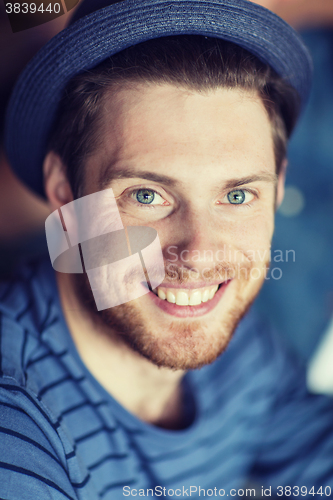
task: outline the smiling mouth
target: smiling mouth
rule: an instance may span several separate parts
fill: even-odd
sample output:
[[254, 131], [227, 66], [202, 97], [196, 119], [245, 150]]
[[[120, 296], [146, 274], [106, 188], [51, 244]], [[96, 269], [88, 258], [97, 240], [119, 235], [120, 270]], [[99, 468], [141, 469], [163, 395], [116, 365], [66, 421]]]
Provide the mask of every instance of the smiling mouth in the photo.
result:
[[196, 306], [209, 301], [212, 300], [219, 289], [224, 283], [215, 285], [196, 289], [187, 289], [163, 287], [163, 286], [155, 288], [152, 292], [161, 299], [173, 304], [180, 306]]

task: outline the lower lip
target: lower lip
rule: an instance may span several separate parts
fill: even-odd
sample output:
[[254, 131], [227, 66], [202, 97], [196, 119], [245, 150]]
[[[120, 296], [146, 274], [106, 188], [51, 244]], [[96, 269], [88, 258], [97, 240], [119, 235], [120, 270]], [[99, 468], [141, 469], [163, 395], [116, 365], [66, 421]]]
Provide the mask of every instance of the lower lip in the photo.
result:
[[223, 283], [212, 299], [198, 305], [194, 306], [180, 306], [161, 299], [152, 292], [151, 291], [148, 295], [154, 303], [156, 305], [165, 312], [173, 316], [181, 318], [192, 317], [197, 317], [202, 316], [208, 313], [214, 309], [220, 300], [229, 284], [231, 280], [227, 282]]

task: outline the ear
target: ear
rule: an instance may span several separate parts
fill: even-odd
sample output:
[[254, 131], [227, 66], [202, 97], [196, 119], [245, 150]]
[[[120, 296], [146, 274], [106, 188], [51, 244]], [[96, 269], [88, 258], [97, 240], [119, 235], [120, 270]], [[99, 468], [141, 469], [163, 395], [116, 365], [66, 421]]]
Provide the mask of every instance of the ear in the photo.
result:
[[66, 169], [59, 155], [51, 151], [47, 155], [44, 160], [43, 168], [44, 174], [44, 181], [45, 191], [50, 204], [53, 211], [74, 200], [72, 191], [66, 175]]
[[277, 190], [276, 195], [276, 204], [275, 209], [277, 210], [280, 206], [283, 200], [284, 196], [285, 188], [285, 183], [286, 171], [288, 163], [287, 159], [284, 159], [283, 163], [282, 164], [278, 178]]

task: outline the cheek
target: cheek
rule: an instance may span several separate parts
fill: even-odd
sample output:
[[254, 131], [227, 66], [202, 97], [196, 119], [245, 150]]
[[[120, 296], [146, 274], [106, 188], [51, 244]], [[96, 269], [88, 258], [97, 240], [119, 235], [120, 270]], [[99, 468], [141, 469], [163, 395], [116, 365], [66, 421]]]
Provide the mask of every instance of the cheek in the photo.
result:
[[238, 249], [241, 253], [245, 255], [249, 254], [253, 255], [253, 252], [261, 251], [270, 248], [274, 227], [274, 215], [272, 210], [272, 213], [259, 214], [255, 216], [246, 218], [246, 220], [235, 220], [232, 222], [226, 222], [221, 224], [219, 232], [220, 237], [219, 240], [222, 245], [226, 243], [231, 246]]

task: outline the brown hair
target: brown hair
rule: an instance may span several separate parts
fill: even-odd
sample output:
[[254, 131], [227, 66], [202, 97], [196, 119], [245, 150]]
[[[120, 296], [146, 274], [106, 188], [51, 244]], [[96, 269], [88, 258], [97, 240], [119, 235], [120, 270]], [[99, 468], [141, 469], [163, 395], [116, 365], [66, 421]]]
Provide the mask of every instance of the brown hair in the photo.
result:
[[98, 146], [99, 121], [105, 95], [132, 82], [170, 83], [193, 90], [202, 91], [215, 89], [219, 87], [238, 88], [256, 92], [262, 99], [271, 121], [277, 171], [278, 173], [286, 155], [287, 141], [295, 124], [299, 110], [299, 106], [296, 91], [267, 65], [246, 50], [228, 41], [194, 35], [181, 35], [150, 40], [129, 48], [109, 58], [96, 67], [73, 78], [66, 87], [58, 112], [58, 117], [52, 132], [48, 149], [58, 153], [67, 169], [67, 175], [75, 197], [80, 197], [83, 183], [85, 159], [95, 151]]

